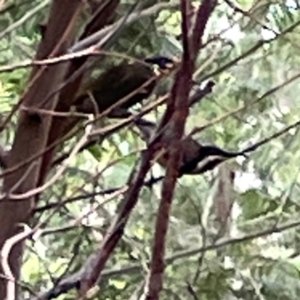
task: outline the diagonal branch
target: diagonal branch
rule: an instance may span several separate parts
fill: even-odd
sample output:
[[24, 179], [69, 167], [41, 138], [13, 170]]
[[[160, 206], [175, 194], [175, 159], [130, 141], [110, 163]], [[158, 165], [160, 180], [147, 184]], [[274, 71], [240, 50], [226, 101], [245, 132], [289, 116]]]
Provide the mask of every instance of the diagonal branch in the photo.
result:
[[147, 279], [144, 297], [147, 300], [157, 300], [163, 287], [164, 263], [164, 258], [166, 243], [166, 238], [172, 203], [173, 201], [174, 191], [179, 173], [180, 163], [182, 155], [182, 143], [180, 142], [184, 133], [185, 123], [189, 113], [189, 103], [188, 99], [192, 84], [192, 78], [195, 65], [195, 61], [202, 44], [203, 33], [209, 18], [216, 4], [215, 0], [204, 0], [201, 5], [197, 13], [196, 21], [194, 26], [193, 33], [189, 36], [189, 22], [188, 18], [190, 7], [190, 0], [181, 0], [181, 7], [182, 21], [181, 25], [183, 44], [183, 52], [181, 65], [175, 77], [175, 81], [169, 98], [167, 102], [168, 106], [159, 129], [164, 126], [161, 139], [170, 146], [168, 150], [169, 155], [165, 177], [162, 188], [162, 198], [160, 202], [155, 229], [154, 244], [150, 266], [150, 270]]
[[80, 290], [81, 296], [85, 295], [87, 291], [97, 283], [108, 259], [123, 234], [124, 229], [130, 215], [138, 200], [139, 193], [143, 185], [144, 178], [150, 168], [150, 163], [154, 153], [154, 148], [149, 147], [142, 155], [141, 164], [138, 171], [133, 171], [128, 181], [128, 188], [123, 201], [115, 218], [97, 252], [93, 253], [79, 271], [62, 280], [52, 289], [45, 294], [42, 295], [39, 299], [49, 300], [57, 297], [62, 294], [66, 293], [71, 289], [76, 288]]
[[161, 11], [161, 10], [166, 9], [174, 8], [178, 6], [178, 1], [173, 1], [175, 2], [170, 2], [166, 3], [166, 2], [159, 3], [144, 10], [130, 14], [129, 18], [125, 17], [112, 24], [108, 26], [104, 29], [97, 31], [91, 35], [80, 41], [71, 47], [70, 52], [75, 52], [94, 45], [98, 43], [99, 41], [112, 32], [122, 24], [127, 26], [140, 19], [146, 17], [154, 15]]

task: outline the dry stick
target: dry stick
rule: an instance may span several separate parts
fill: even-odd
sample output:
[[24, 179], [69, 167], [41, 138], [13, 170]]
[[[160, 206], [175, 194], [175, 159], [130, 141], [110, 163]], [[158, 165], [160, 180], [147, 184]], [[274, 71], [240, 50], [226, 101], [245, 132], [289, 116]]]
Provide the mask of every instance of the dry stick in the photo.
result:
[[145, 64], [145, 62], [137, 58], [121, 53], [113, 51], [106, 51], [102, 49], [101, 50], [95, 49], [95, 45], [90, 47], [79, 51], [61, 55], [56, 57], [39, 60], [27, 60], [21, 63], [13, 65], [4, 66], [0, 67], [0, 73], [5, 72], [10, 72], [18, 69], [31, 67], [34, 66], [41, 66], [48, 65], [46, 66], [54, 65], [59, 63], [64, 62], [78, 58], [82, 58], [86, 56], [110, 56], [130, 60], [137, 61]]
[[[28, 164], [37, 158], [42, 155], [47, 151], [56, 146], [64, 140], [64, 138], [62, 138], [35, 155], [31, 157], [25, 161], [13, 167], [6, 170], [1, 174], [0, 173], [0, 178], [5, 176], [11, 173]], [[189, 135], [193, 135], [206, 129], [224, 120], [232, 115], [237, 113], [247, 108], [247, 106], [245, 105], [228, 113], [210, 121], [198, 128], [195, 128]], [[259, 98], [252, 102], [252, 105], [258, 103], [266, 97], [271, 95], [287, 85], [291, 83], [300, 77], [300, 72], [290, 78], [286, 81], [269, 90]], [[135, 118], [140, 117], [149, 112], [155, 105], [150, 104], [139, 114], [136, 116], [132, 116], [127, 119], [121, 121], [118, 125], [114, 125], [116, 130], [119, 125], [120, 127], [128, 125], [131, 122], [135, 120]], [[200, 99], [205, 96], [209, 90], [213, 87], [213, 83], [209, 83], [204, 89], [199, 91], [199, 95], [196, 91], [196, 97], [192, 96], [191, 100], [191, 105], [195, 104], [198, 100], [198, 96]], [[163, 104], [167, 100], [168, 95], [158, 99], [156, 103], [159, 105]], [[91, 135], [103, 134], [100, 129], [100, 132], [96, 131], [92, 132]], [[67, 154], [62, 157], [55, 163], [61, 162], [68, 154]]]
[[[128, 25], [135, 21], [139, 19], [142, 15], [143, 17], [152, 15], [156, 13], [165, 8], [169, 8], [178, 6], [174, 3], [162, 3], [157, 5], [156, 5], [144, 10], [144, 11], [132, 14], [129, 18], [129, 14], [123, 18], [110, 26], [100, 31], [101, 33], [97, 38], [93, 40], [95, 44], [92, 45], [92, 48], [95, 50], [100, 47], [118, 30], [121, 25]], [[55, 91], [48, 96], [46, 100], [48, 101], [50, 97], [52, 97], [62, 89], [72, 80], [73, 80], [83, 72], [87, 67], [86, 63], [78, 70], [60, 87]], [[0, 132], [4, 129], [18, 109], [22, 103], [20, 100], [19, 102], [10, 113], [6, 119], [0, 126]], [[36, 77], [31, 80], [30, 84], [31, 86], [40, 75], [39, 72]], [[87, 49], [87, 52], [91, 51], [91, 49]], [[99, 41], [100, 37], [103, 38]], [[73, 46], [76, 47], [77, 44]], [[79, 48], [81, 47], [79, 44]], [[74, 49], [71, 51], [75, 51]]]
[[[65, 227], [54, 228], [50, 228], [44, 229], [39, 231], [38, 235], [40, 236], [44, 236], [51, 233], [60, 231], [58, 232], [69, 230], [67, 229], [73, 228], [82, 224], [82, 220], [86, 218], [91, 214], [96, 211], [101, 207], [112, 201], [115, 198], [126, 192], [128, 190], [128, 186], [123, 186], [123, 187], [115, 191], [106, 199], [103, 202], [99, 203], [92, 209], [80, 216], [73, 221], [73, 224], [65, 226]], [[58, 205], [54, 208], [57, 209], [64, 205], [66, 203], [58, 203]]]
[[138, 196], [143, 184], [144, 178], [150, 167], [150, 162], [155, 150], [154, 147], [148, 147], [148, 149], [142, 154], [141, 165], [138, 172], [132, 173], [129, 180], [129, 188], [117, 215], [107, 234], [104, 239], [98, 252], [92, 255], [80, 270], [66, 279], [62, 280], [55, 288], [45, 295], [43, 295], [43, 299], [51, 299], [67, 291], [72, 288], [80, 286], [81, 295], [83, 295], [99, 280], [99, 276], [104, 267], [107, 260], [123, 233], [123, 229], [126, 224], [131, 212], [138, 200]]
[[[165, 76], [167, 74], [159, 74], [161, 75], [156, 75], [151, 78], [145, 83], [140, 87], [128, 95], [119, 100], [119, 101], [107, 109], [98, 116], [95, 118], [93, 122], [88, 122], [87, 124], [93, 123], [97, 121], [101, 118], [108, 115], [112, 110], [118, 107], [122, 104], [128, 100], [128, 98], [136, 94], [143, 88], [148, 84], [155, 80], [158, 78]], [[59, 139], [56, 141], [51, 145], [48, 147], [51, 148], [46, 151], [52, 151], [54, 147], [53, 145], [54, 144], [57, 145], [61, 139]], [[84, 64], [82, 67], [75, 72], [76, 73], [80, 72], [84, 66]], [[101, 41], [97, 44], [99, 45], [104, 41]], [[77, 131], [72, 134], [74, 134], [80, 130], [79, 128]], [[65, 138], [67, 137], [63, 137], [62, 139]], [[47, 99], [44, 100], [47, 101]], [[68, 123], [71, 124], [73, 123]], [[86, 145], [88, 144], [87, 142]]]
[[33, 209], [33, 213], [41, 213], [47, 210], [49, 210], [61, 205], [64, 206], [64, 205], [78, 201], [89, 199], [96, 196], [102, 196], [116, 192], [120, 188], [109, 188], [111, 189], [102, 190], [98, 192], [94, 192], [82, 194], [77, 196], [73, 196], [64, 200], [54, 201], [56, 202], [51, 202], [45, 205], [41, 206], [39, 206]]
[[[130, 17], [126, 19], [122, 19], [111, 25], [99, 31], [85, 39], [74, 45], [73, 47], [80, 48], [75, 51], [74, 49], [69, 50], [73, 53], [70, 53], [51, 59], [28, 61], [12, 66], [8, 66], [0, 67], [0, 72], [5, 72], [12, 71], [18, 69], [36, 65], [40, 65], [55, 64], [64, 61], [79, 57], [102, 54], [111, 55], [107, 52], [103, 51], [99, 51], [95, 49], [95, 44], [107, 34], [116, 29], [123, 21], [125, 26], [129, 25], [141, 18], [151, 16], [164, 9], [173, 8], [179, 5], [175, 2], [173, 3], [160, 3], [144, 10], [140, 12], [132, 13]], [[81, 43], [86, 44], [90, 44], [83, 48]], [[120, 54], [120, 58], [125, 56]]]
[[[255, 151], [256, 150], [262, 146], [266, 144], [272, 140], [281, 136], [288, 132], [290, 130], [299, 126], [300, 126], [300, 120], [299, 120], [277, 132], [273, 134], [268, 137], [264, 138], [250, 146], [247, 147], [240, 151], [239, 152], [240, 155]], [[165, 176], [160, 176], [160, 177], [153, 179], [155, 180], [151, 179], [149, 181], [144, 183], [147, 186], [151, 186], [165, 178]], [[102, 195], [105, 194], [109, 194], [119, 189], [120, 188], [116, 188], [114, 189], [110, 189], [104, 190]], [[203, 173], [198, 173], [194, 175], [199, 175]], [[229, 159], [224, 159], [227, 160], [232, 158], [227, 158]]]
[[[175, 112], [171, 111], [170, 119], [166, 119], [165, 128], [164, 132], [168, 134], [169, 149], [168, 150], [169, 158], [167, 164], [166, 173], [162, 188], [161, 199], [156, 220], [154, 238], [154, 243], [152, 251], [152, 256], [142, 299], [153, 300], [159, 299], [159, 295], [163, 287], [164, 264], [165, 246], [173, 197], [179, 170], [180, 160], [182, 153], [182, 149], [179, 142], [183, 136], [185, 123], [188, 116], [189, 108], [187, 99], [190, 91], [191, 85], [192, 73], [194, 65], [194, 59], [195, 55], [192, 51], [188, 34], [189, 29], [188, 22], [188, 10], [190, 7], [188, 1], [181, 0], [181, 4], [183, 47], [183, 56], [181, 65], [176, 75], [174, 84], [168, 102], [167, 110], [170, 106]], [[163, 120], [168, 113], [166, 112]], [[162, 133], [162, 139], [164, 138]]]
[[155, 151], [153, 146], [145, 150], [142, 156], [141, 165], [138, 172], [134, 172], [132, 173], [128, 182], [129, 188], [119, 209], [119, 212], [116, 216], [102, 243], [97, 252], [93, 254], [79, 271], [58, 283], [58, 284], [55, 288], [45, 295], [43, 295], [44, 299], [51, 299], [67, 291], [72, 288], [80, 286], [80, 294], [85, 295], [88, 290], [95, 284], [96, 284], [108, 258], [122, 236], [124, 227], [127, 222], [131, 212], [138, 200], [138, 196], [143, 184], [144, 178], [150, 167], [150, 163]]
[[[86, 143], [80, 150], [80, 152], [97, 143], [99, 136], [103, 139], [133, 122], [139, 119], [146, 114], [156, 107], [165, 103], [165, 102], [169, 96], [169, 94], [161, 97], [144, 107], [141, 112], [138, 113], [120, 121], [115, 124], [99, 129], [94, 130], [91, 134], [91, 137], [95, 136], [96, 137]], [[191, 96], [189, 99], [189, 103], [190, 107], [201, 101], [207, 94], [211, 93], [214, 86], [214, 82], [210, 81], [206, 85], [203, 89], [198, 88]], [[69, 153], [64, 153], [53, 161], [53, 165], [56, 165], [62, 162], [66, 158], [68, 157]]]
[[18, 200], [25, 199], [33, 196], [43, 191], [55, 183], [62, 175], [72, 159], [73, 159], [80, 150], [80, 149], [86, 142], [92, 129], [92, 125], [86, 127], [85, 133], [81, 138], [77, 144], [75, 146], [71, 152], [68, 158], [52, 177], [46, 183], [41, 186], [21, 194], [4, 194], [1, 198], [0, 196], [0, 201], [4, 198], [8, 197], [9, 199]]
[[[0, 178], [15, 171], [34, 160], [42, 155], [46, 152], [52, 149], [60, 143], [64, 141], [65, 140], [65, 136], [63, 136], [52, 144], [47, 146], [45, 149], [40, 152], [29, 158], [25, 161], [11, 168], [7, 169], [4, 173], [0, 174]], [[92, 124], [102, 118], [106, 116], [115, 108], [117, 108], [123, 103], [130, 97], [136, 94], [140, 91], [141, 87], [124, 97], [121, 99], [111, 107], [110, 107], [103, 112], [92, 121], [90, 121], [86, 123], [87, 125]], [[147, 84], [160, 77], [166, 76], [166, 74], [162, 74], [157, 76], [156, 75], [151, 78], [147, 81]], [[141, 116], [146, 113], [146, 111], [151, 111], [147, 109], [144, 113], [140, 113]], [[77, 133], [81, 130], [79, 129], [74, 132], [75, 135]], [[161, 101], [162, 104], [164, 102], [162, 98], [165, 98], [163, 97], [162, 96]], [[132, 119], [133, 120], [136, 116], [133, 116]], [[93, 134], [97, 134], [97, 131], [96, 133], [94, 132]], [[142, 87], [144, 87], [144, 83], [143, 85]], [[159, 100], [156, 101], [159, 102]]]
[[119, 211], [109, 229], [108, 232], [104, 238], [103, 242], [100, 246], [97, 254], [96, 255], [96, 260], [91, 272], [82, 278], [81, 295], [84, 295], [93, 285], [97, 283], [108, 259], [118, 242], [121, 238], [123, 233], [124, 228], [128, 220], [130, 215], [138, 200], [139, 193], [143, 185], [144, 179], [151, 166], [151, 160], [154, 154], [155, 150], [155, 146], [149, 146], [148, 149], [143, 152], [139, 169], [137, 172], [133, 172], [128, 182], [129, 188], [125, 195], [124, 199], [120, 206]]
[[8, 261], [10, 252], [14, 245], [23, 241], [29, 236], [32, 234], [32, 230], [26, 225], [24, 225], [24, 231], [17, 234], [10, 238], [6, 240], [1, 250], [1, 264], [4, 274], [7, 279], [6, 292], [6, 300], [15, 300], [16, 282], [16, 281], [12, 272]]
[[[84, 73], [87, 69], [93, 65], [93, 62], [89, 61], [87, 61], [79, 67], [70, 77], [61, 84], [57, 90], [53, 91], [53, 93], [49, 94], [41, 103], [41, 105], [44, 104], [50, 100], [54, 95], [58, 93], [62, 90], [71, 82], [76, 79]], [[124, 23], [120, 23], [110, 31], [109, 31], [107, 35], [103, 37], [100, 41], [96, 41], [98, 42], [90, 47], [90, 48], [96, 51], [102, 47], [107, 47], [109, 42], [111, 42], [116, 36], [120, 31], [122, 29], [121, 27]], [[124, 18], [125, 21], [129, 16], [128, 13]]]
[[79, 119], [88, 119], [88, 115], [87, 114], [74, 111], [75, 112], [69, 111], [71, 112], [60, 112], [52, 110], [37, 108], [30, 108], [23, 106], [22, 105], [21, 110], [30, 112], [31, 113], [37, 113], [41, 115], [52, 116], [69, 118], [73, 117], [73, 118], [75, 117]]
[[[3, 131], [14, 115], [22, 104], [24, 100], [26, 97], [26, 95], [30, 89], [35, 83], [43, 73], [46, 70], [47, 66], [42, 66], [40, 69], [36, 70], [36, 71], [33, 75], [28, 84], [27, 89], [18, 102], [12, 109], [8, 116], [7, 117], [0, 125], [0, 132]], [[78, 8], [72, 19], [70, 21], [63, 34], [52, 51], [50, 52], [49, 57], [55, 56], [57, 52], [60, 48], [62, 44], [66, 37], [72, 29], [73, 26], [80, 12], [80, 8]], [[50, 96], [52, 97], [56, 94], [50, 92]]]
[[[142, 185], [145, 176], [150, 167], [150, 161], [155, 149], [154, 145], [150, 145], [149, 147], [142, 156], [142, 160], [140, 169], [134, 178], [126, 195], [122, 206], [119, 213], [116, 217], [107, 236], [106, 236], [100, 249], [85, 265], [80, 271], [67, 280], [62, 281], [59, 285], [60, 289], [56, 289], [49, 294], [47, 299], [51, 299], [54, 296], [66, 291], [66, 289], [71, 288], [79, 282], [81, 283], [80, 287], [81, 295], [85, 294], [89, 288], [93, 286], [97, 282], [106, 262], [106, 261], [116, 245], [119, 239], [121, 238], [123, 229], [128, 219], [130, 212], [134, 207], [138, 199], [138, 195]], [[90, 273], [90, 269], [92, 269], [92, 273]]]
[[159, 3], [139, 12], [133, 13], [125, 20], [126, 17], [122, 18], [113, 24], [106, 27], [106, 28], [96, 32], [88, 37], [80, 41], [76, 44], [70, 49], [70, 52], [75, 52], [91, 46], [98, 42], [101, 39], [112, 31], [114, 31], [116, 27], [117, 27], [124, 22], [124, 25], [129, 25], [138, 20], [141, 18], [148, 16], [151, 16], [159, 12], [164, 9], [173, 8], [177, 7], [178, 6], [178, 2], [173, 1], [175, 2], [163, 3]]
[[[18, 169], [27, 165], [37, 158], [39, 157], [49, 150], [50, 150], [55, 147], [62, 142], [65, 141], [65, 137], [61, 137], [63, 138], [59, 139], [52, 144], [48, 146], [44, 149], [43, 150], [24, 161], [15, 166], [5, 170], [1, 175], [0, 173], [0, 178], [4, 177], [18, 170]], [[111, 130], [117, 129], [121, 128], [121, 127], [129, 124], [137, 118], [138, 118], [144, 115], [150, 111], [155, 107], [158, 105], [160, 105], [165, 102], [167, 96], [163, 96], [153, 103], [147, 106], [143, 111], [138, 114], [121, 121], [120, 123], [112, 127]], [[92, 133], [91, 131], [91, 136], [96, 135], [99, 133], [97, 131], [93, 131]], [[73, 134], [80, 132], [81, 129], [79, 129]], [[104, 116], [102, 113], [102, 117]], [[100, 132], [101, 134], [104, 132]]]
[[[151, 110], [155, 107], [164, 103], [168, 96], [168, 94], [145, 107], [138, 115], [132, 116], [115, 124], [116, 125], [109, 126], [98, 131], [97, 130], [97, 134], [101, 134], [103, 138], [121, 128], [127, 125], [131, 122], [134, 121]], [[207, 94], [211, 93], [214, 83], [209, 81], [203, 89], [198, 88], [198, 89], [189, 99], [189, 105], [192, 106], [202, 100]], [[103, 195], [110, 194], [120, 189], [121, 188], [111, 188], [102, 191], [98, 193], [91, 193], [87, 195], [74, 197], [62, 202], [67, 203], [91, 197], [94, 195]], [[55, 207], [59, 203], [51, 203], [51, 204], [41, 207], [35, 209], [35, 212], [39, 212]], [[70, 155], [69, 153], [66, 153], [61, 155], [61, 156], [54, 160], [53, 165], [56, 165], [60, 163]], [[96, 141], [89, 141], [79, 150], [82, 151], [88, 147], [98, 142], [98, 138]]]
[[[10, 194], [10, 198], [15, 200], [19, 200], [24, 199], [30, 195], [32, 196], [37, 194], [41, 192], [50, 186], [55, 182], [57, 181], [64, 171], [67, 166], [68, 165], [65, 165], [57, 171], [55, 175], [46, 183], [40, 187], [31, 190], [25, 193], [16, 195], [12, 194]], [[72, 150], [71, 154], [68, 157], [70, 161], [71, 156], [72, 157], [84, 148], [84, 146], [88, 144], [89, 140], [88, 139], [91, 134], [90, 135], [90, 131], [88, 135], [83, 137], [81, 141], [75, 146], [76, 150], [77, 151]], [[118, 106], [127, 98], [134, 94], [134, 92], [129, 95], [122, 99], [112, 107], [108, 109], [99, 116], [98, 119], [104, 116], [110, 112], [113, 108]], [[149, 108], [153, 109], [153, 103], [151, 106], [150, 104], [147, 110], [146, 109], [142, 112], [144, 115]], [[156, 102], [158, 103], [163, 102], [164, 98], [164, 97], [158, 100], [161, 100]], [[134, 120], [139, 116], [131, 116], [133, 117], [129, 120]], [[3, 176], [7, 174], [9, 170], [7, 170], [0, 176]], [[2, 195], [2, 200], [6, 199], [6, 195]], [[121, 122], [123, 123], [123, 124], [129, 121], [125, 120]], [[94, 122], [95, 121], [92, 121], [87, 123], [87, 124], [91, 123], [90, 124]], [[117, 125], [116, 128], [120, 128], [120, 125]], [[136, 94], [139, 90], [138, 88], [135, 92]]]
[[[59, 91], [65, 87], [65, 91], [60, 95], [56, 110], [60, 110], [65, 111], [69, 109], [74, 99], [77, 90], [82, 80], [83, 73], [93, 66], [93, 62], [86, 59], [78, 59], [71, 64], [69, 70], [68, 68], [67, 76], [55, 93]], [[67, 130], [71, 130], [77, 124], [76, 120], [69, 122], [68, 121], [62, 122], [58, 119], [54, 119], [50, 130], [47, 145], [51, 147], [45, 154], [42, 160], [41, 168], [38, 180], [38, 185], [42, 185], [49, 170], [50, 170], [52, 161], [55, 154], [55, 147], [51, 146], [62, 138], [66, 139], [70, 136], [66, 136]], [[86, 26], [83, 32], [80, 36], [81, 39], [97, 30], [104, 27], [111, 18], [120, 1], [118, 0], [112, 0], [110, 1], [106, 0], [96, 9], [94, 14]], [[95, 47], [101, 47], [104, 42], [106, 41], [102, 48], [106, 46], [116, 38], [116, 33], [120, 29], [118, 28], [110, 34], [111, 39], [108, 41], [105, 37], [96, 44]], [[39, 198], [38, 194], [35, 199], [36, 203]]]
[[[265, 144], [274, 139], [281, 136], [286, 133], [290, 130], [300, 125], [300, 120], [299, 120], [288, 126], [268, 137], [267, 137], [252, 145], [247, 147], [239, 152], [244, 153], [246, 153], [254, 151]], [[94, 193], [82, 196], [79, 196], [66, 200], [66, 203], [77, 201], [81, 199], [88, 198], [94, 195], [103, 195], [112, 193], [124, 187], [119, 187], [121, 188], [113, 188], [102, 191], [98, 193]], [[42, 211], [48, 209], [55, 207], [58, 203], [53, 203], [36, 209], [36, 212]], [[64, 158], [59, 158], [62, 159]], [[162, 179], [161, 177], [160, 180]]]
[[[10, 251], [13, 245], [22, 240], [25, 237], [19, 234], [12, 237], [11, 236], [16, 229], [13, 225], [17, 225], [12, 222], [17, 222], [23, 220], [27, 223], [29, 217], [26, 212], [30, 210], [28, 203], [24, 206], [23, 204], [21, 207], [17, 208], [15, 216], [11, 220], [7, 219], [6, 221], [9, 221], [3, 229], [2, 239], [3, 247], [1, 250], [2, 258], [5, 257], [7, 258], [12, 255], [12, 258], [16, 259], [18, 255], [21, 255], [21, 247], [19, 244], [16, 252], [10, 253]], [[68, 22], [66, 24], [62, 23], [64, 26], [58, 29], [62, 31], [62, 36], [57, 42], [54, 46], [54, 49], [49, 49], [48, 54], [52, 51], [52, 53], [57, 51], [60, 48], [63, 41], [68, 41], [70, 30], [70, 24], [74, 22], [76, 16], [78, 15], [75, 13], [79, 11], [79, 5], [75, 4], [72, 8], [71, 6], [69, 11], [73, 13], [65, 18]], [[15, 290], [14, 286], [8, 287], [7, 297], [14, 299], [15, 295]], [[28, 174], [33, 176], [33, 180], [30, 175], [26, 177], [26, 183], [24, 179], [24, 184], [30, 185], [34, 185], [34, 174]], [[35, 80], [41, 76], [44, 69], [42, 70], [33, 70], [32, 76]], [[15, 153], [22, 148], [18, 149], [18, 142], [16, 142], [14, 150], [16, 150], [12, 155], [12, 160], [16, 156], [21, 157]], [[17, 277], [19, 274], [19, 266], [18, 264], [14, 266]], [[37, 55], [41, 55], [46, 48], [40, 47]], [[9, 266], [4, 264], [3, 263], [3, 268], [8, 271]], [[9, 182], [5, 182], [7, 191], [10, 187], [8, 188]], [[42, 144], [44, 139], [42, 139], [36, 142]], [[22, 179], [16, 178], [18, 185]], [[32, 151], [34, 152], [38, 148], [38, 144]], [[19, 125], [17, 132], [20, 134], [19, 129], [21, 130]], [[53, 6], [54, 10], [56, 8], [54, 4]], [[24, 95], [23, 100], [27, 97]], [[22, 173], [18, 175], [22, 177]], [[25, 210], [22, 211], [23, 206]], [[16, 187], [16, 183], [15, 185], [12, 188]], [[52, 14], [50, 18], [54, 15]]]
[[19, 69], [31, 67], [36, 66], [43, 66], [47, 65], [48, 66], [57, 64], [63, 62], [69, 61], [77, 58], [81, 58], [87, 56], [93, 56], [102, 55], [103, 53], [102, 51], [98, 51], [93, 47], [89, 47], [91, 48], [84, 49], [80, 51], [73, 53], [64, 54], [56, 57], [39, 60], [27, 60], [17, 64], [13, 65], [9, 65], [0, 67], [0, 73], [14, 71]]

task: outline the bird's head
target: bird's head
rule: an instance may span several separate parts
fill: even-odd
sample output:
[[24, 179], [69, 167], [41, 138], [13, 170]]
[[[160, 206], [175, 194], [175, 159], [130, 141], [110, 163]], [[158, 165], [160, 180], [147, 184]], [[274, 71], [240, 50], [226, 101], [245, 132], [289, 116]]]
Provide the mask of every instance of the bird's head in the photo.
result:
[[174, 68], [175, 64], [175, 61], [171, 58], [163, 56], [158, 56], [154, 57], [150, 57], [145, 59], [144, 61], [147, 63], [157, 66], [159, 69], [164, 70], [168, 70]]

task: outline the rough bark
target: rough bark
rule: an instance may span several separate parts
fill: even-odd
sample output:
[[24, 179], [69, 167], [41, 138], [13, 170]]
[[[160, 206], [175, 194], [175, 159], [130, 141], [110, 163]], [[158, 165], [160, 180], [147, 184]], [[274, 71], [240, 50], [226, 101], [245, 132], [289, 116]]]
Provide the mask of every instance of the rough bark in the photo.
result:
[[[90, 21], [86, 26], [84, 31], [79, 40], [83, 39], [87, 37], [107, 25], [112, 19], [116, 9], [120, 2], [119, 0], [104, 0], [97, 10]], [[80, 85], [85, 72], [82, 72], [79, 76], [64, 87], [61, 93], [56, 107], [56, 111], [63, 112], [67, 112], [72, 104], [73, 100]], [[47, 143], [48, 147], [56, 143], [59, 139], [63, 137], [66, 132], [74, 126], [76, 125], [77, 121], [58, 117], [54, 117], [51, 127]], [[39, 186], [43, 183], [52, 163], [53, 156], [57, 147], [54, 147], [45, 153], [42, 163], [42, 167], [39, 180]], [[65, 77], [66, 80], [81, 68], [87, 61], [89, 57], [82, 57], [71, 62]]]
[[[15, 235], [18, 231], [18, 224], [22, 222], [29, 224], [33, 200], [30, 198], [26, 198], [21, 201], [15, 201], [9, 198], [9, 194], [21, 194], [35, 188], [39, 177], [41, 156], [31, 163], [18, 169], [4, 178], [3, 192], [8, 195], [6, 200], [0, 202], [0, 248], [2, 248], [6, 240]], [[53, 0], [48, 21], [43, 39], [40, 43], [36, 57], [39, 59], [56, 56], [64, 53], [71, 44], [73, 40], [73, 32], [74, 24], [82, 3], [80, 0]], [[21, 111], [19, 115], [19, 120], [12, 148], [8, 156], [7, 162], [9, 168], [13, 167], [42, 151], [46, 144], [51, 123], [51, 117], [43, 115], [33, 115], [25, 111]], [[66, 62], [52, 66], [35, 67], [32, 72], [30, 81], [28, 88], [21, 101], [26, 107], [38, 107], [44, 109], [52, 110], [56, 105], [58, 94], [53, 95], [50, 100], [45, 103], [44, 99], [52, 92], [58, 89], [64, 77], [68, 63]], [[23, 248], [23, 244], [19, 243], [13, 247], [9, 257], [9, 263], [15, 279], [19, 279]], [[6, 281], [0, 278], [0, 299], [6, 299]]]

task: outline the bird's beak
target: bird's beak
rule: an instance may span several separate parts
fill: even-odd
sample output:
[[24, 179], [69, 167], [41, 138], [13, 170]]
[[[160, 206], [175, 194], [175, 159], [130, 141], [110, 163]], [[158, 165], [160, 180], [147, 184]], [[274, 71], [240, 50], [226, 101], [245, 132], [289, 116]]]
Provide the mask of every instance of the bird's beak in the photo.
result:
[[166, 64], [164, 69], [160, 68], [159, 71], [160, 73], [166, 75], [170, 74], [170, 72], [174, 69], [176, 65], [173, 63], [168, 63]]
[[167, 75], [168, 74], [177, 67], [177, 66], [180, 62], [180, 60], [176, 57], [172, 57], [173, 62], [172, 62], [165, 64], [165, 68], [164, 69], [160, 69], [160, 72]]
[[167, 69], [173, 69], [175, 65], [173, 64], [175, 63], [168, 63], [165, 65]]

